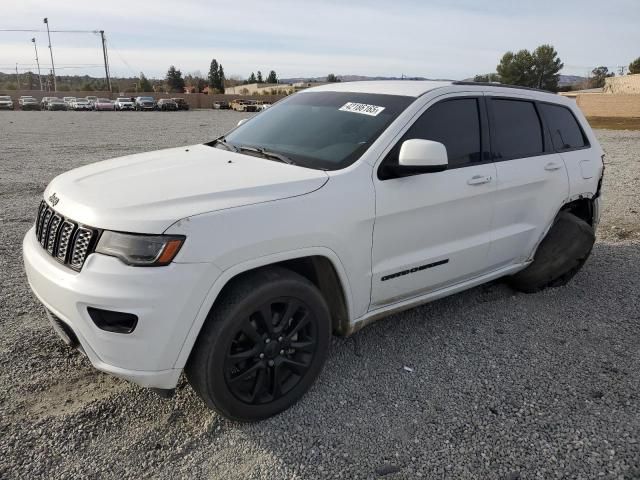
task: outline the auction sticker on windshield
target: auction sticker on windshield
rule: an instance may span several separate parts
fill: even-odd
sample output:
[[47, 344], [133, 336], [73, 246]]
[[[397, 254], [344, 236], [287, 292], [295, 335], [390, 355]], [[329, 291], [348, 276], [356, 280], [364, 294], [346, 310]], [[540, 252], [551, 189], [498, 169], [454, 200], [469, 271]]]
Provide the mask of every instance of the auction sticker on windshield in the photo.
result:
[[341, 111], [345, 111], [355, 113], [363, 114], [371, 116], [376, 116], [386, 108], [384, 107], [360, 103], [348, 102], [339, 109]]

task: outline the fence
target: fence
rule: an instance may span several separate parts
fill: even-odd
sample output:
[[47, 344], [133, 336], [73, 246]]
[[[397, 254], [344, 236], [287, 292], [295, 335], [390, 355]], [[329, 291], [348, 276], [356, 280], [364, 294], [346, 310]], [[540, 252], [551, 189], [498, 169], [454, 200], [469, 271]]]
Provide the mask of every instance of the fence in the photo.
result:
[[[170, 94], [151, 92], [142, 92], [134, 93], [128, 92], [123, 96], [149, 96], [156, 99], [165, 98], [184, 98], [191, 108], [211, 108], [213, 102], [224, 101], [229, 102], [237, 98], [258, 100], [272, 103], [282, 98], [284, 95], [259, 95], [255, 96], [247, 95], [237, 95], [215, 94], [210, 95], [198, 93], [196, 94], [182, 94], [176, 93]], [[17, 104], [18, 97], [29, 95], [39, 100], [44, 96], [71, 97], [75, 97], [82, 98], [88, 96], [116, 99], [119, 95], [101, 91], [92, 92], [88, 91], [45, 92], [37, 90], [0, 90], [0, 95], [8, 95], [12, 97]]]
[[640, 94], [640, 74], [634, 74], [632, 75], [618, 76], [605, 79], [604, 93], [620, 94]]
[[628, 95], [600, 94], [578, 94], [576, 97], [577, 104], [587, 117], [609, 117], [632, 118], [640, 118], [640, 94], [636, 95], [626, 94]]

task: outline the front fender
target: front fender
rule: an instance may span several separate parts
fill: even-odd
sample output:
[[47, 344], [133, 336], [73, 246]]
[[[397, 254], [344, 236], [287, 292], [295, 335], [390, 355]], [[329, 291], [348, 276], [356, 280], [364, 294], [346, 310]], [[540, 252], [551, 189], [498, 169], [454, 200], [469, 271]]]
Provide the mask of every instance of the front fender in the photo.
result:
[[344, 266], [335, 252], [325, 247], [311, 247], [268, 255], [252, 259], [233, 266], [223, 271], [213, 283], [208, 292], [189, 330], [174, 366], [177, 370], [184, 368], [201, 329], [222, 288], [238, 275], [262, 267], [293, 259], [316, 256], [325, 257], [331, 262], [343, 287], [348, 318], [352, 320], [352, 294], [350, 284]]

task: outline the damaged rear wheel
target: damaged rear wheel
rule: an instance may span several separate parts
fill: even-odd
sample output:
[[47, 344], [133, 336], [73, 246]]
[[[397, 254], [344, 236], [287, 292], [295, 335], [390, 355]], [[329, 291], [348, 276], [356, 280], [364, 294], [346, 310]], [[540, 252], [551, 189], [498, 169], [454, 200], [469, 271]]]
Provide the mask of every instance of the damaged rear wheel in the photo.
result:
[[595, 242], [595, 232], [592, 226], [568, 211], [561, 211], [558, 215], [546, 236], [538, 247], [533, 261], [527, 268], [508, 278], [508, 283], [517, 290], [527, 293], [533, 293], [548, 287], [563, 286], [580, 270], [589, 256]]

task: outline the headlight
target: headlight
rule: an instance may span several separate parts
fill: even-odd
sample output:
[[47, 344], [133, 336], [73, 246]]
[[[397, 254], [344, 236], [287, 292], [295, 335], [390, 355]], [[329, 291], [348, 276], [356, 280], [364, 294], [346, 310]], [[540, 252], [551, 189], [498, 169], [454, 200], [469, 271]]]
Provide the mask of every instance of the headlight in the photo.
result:
[[177, 254], [185, 240], [185, 236], [167, 235], [148, 235], [123, 233], [108, 231], [104, 231], [100, 237], [95, 252], [116, 257], [128, 265], [139, 266], [163, 266], [169, 264]]

